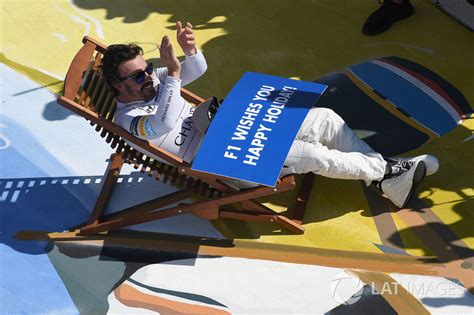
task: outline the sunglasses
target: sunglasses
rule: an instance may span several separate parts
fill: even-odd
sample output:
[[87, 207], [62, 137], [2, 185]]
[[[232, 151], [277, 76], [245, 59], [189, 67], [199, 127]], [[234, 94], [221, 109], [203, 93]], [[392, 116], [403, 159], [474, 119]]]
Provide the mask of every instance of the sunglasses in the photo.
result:
[[145, 69], [132, 75], [128, 77], [122, 78], [120, 78], [120, 82], [121, 81], [132, 79], [138, 84], [140, 84], [144, 81], [146, 72], [149, 76], [150, 75], [153, 73], [153, 66], [152, 62], [150, 62]]

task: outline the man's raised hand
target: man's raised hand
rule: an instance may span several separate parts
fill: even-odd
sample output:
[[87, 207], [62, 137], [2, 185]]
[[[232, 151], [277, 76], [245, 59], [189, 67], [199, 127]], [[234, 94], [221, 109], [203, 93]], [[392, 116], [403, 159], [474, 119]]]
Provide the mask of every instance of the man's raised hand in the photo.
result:
[[163, 36], [161, 44], [159, 48], [160, 54], [160, 58], [163, 65], [167, 67], [168, 71], [168, 75], [178, 78], [180, 77], [181, 64], [175, 55], [172, 45], [167, 35]]
[[191, 23], [187, 22], [185, 27], [183, 28], [181, 21], [177, 21], [176, 23], [177, 33], [177, 40], [183, 51], [186, 55], [190, 56], [196, 54], [197, 52], [195, 45], [195, 36], [193, 32], [193, 27]]

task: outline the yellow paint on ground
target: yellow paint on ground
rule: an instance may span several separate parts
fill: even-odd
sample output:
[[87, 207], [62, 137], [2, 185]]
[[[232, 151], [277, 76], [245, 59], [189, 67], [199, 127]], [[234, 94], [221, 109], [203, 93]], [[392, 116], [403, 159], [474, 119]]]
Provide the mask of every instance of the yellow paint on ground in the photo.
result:
[[24, 74], [44, 87], [49, 89], [54, 93], [60, 93], [63, 88], [63, 81], [46, 74], [35, 69], [29, 68], [8, 59], [0, 52], [0, 62], [6, 65], [20, 73]]
[[[146, 58], [155, 59], [159, 58], [157, 46], [161, 41], [162, 35], [168, 35], [174, 45], [178, 48], [175, 36], [175, 20], [171, 18], [171, 14], [160, 14], [156, 12], [156, 6], [151, 3], [137, 3], [135, 9], [132, 4], [112, 2], [104, 3], [109, 9], [101, 8], [101, 3], [94, 1], [77, 1], [73, 2], [55, 0], [57, 1], [16, 1], [2, 2], [2, 25], [15, 25], [14, 32], [2, 32], [2, 52], [6, 58], [38, 71], [46, 71], [55, 77], [64, 78], [70, 62], [75, 54], [82, 46], [82, 36], [89, 35], [107, 44], [131, 42], [136, 42], [144, 48]], [[208, 28], [205, 24], [195, 29], [199, 49], [211, 39], [226, 34], [221, 28]], [[209, 22], [216, 24], [225, 22], [225, 17], [219, 15]], [[122, 11], [124, 15], [109, 17], [113, 9]], [[133, 16], [137, 9], [147, 14], [140, 17]], [[175, 49], [178, 56], [184, 56], [180, 49]], [[126, 22], [129, 18], [138, 20], [132, 23]], [[91, 7], [91, 11], [80, 7]]]
[[[353, 250], [371, 252], [381, 252], [374, 244], [382, 244], [363, 193], [359, 181], [344, 181], [321, 177], [317, 177], [304, 219], [305, 235], [294, 235], [285, 230], [280, 230], [277, 225], [245, 222], [233, 220], [218, 220], [213, 223], [226, 237], [248, 239], [257, 239], [264, 242], [345, 250]], [[290, 201], [294, 199], [294, 192], [288, 192], [277, 197], [267, 198], [272, 202], [265, 204], [275, 210], [280, 211], [287, 207]], [[339, 193], [334, 194], [335, 190]]]
[[474, 119], [467, 119], [464, 124], [440, 138], [406, 155], [414, 155], [426, 153], [431, 153], [438, 157], [440, 164], [440, 170], [433, 176], [426, 177], [419, 189], [420, 195], [424, 201], [442, 221], [445, 224], [461, 239], [471, 248], [474, 248], [474, 239], [472, 236], [472, 226], [474, 218], [473, 209], [474, 211], [474, 172], [471, 159], [474, 154], [474, 140], [463, 141], [471, 136], [474, 130]]
[[405, 250], [409, 255], [416, 256], [432, 256], [434, 255], [430, 248], [425, 245], [422, 240], [417, 237], [414, 232], [410, 230], [408, 226], [405, 223], [396, 213], [392, 213], [392, 217], [396, 227], [402, 240]]
[[350, 249], [360, 251], [375, 252], [379, 252], [379, 249], [373, 245], [382, 243], [370, 211], [359, 181], [352, 181], [336, 180], [317, 176], [311, 198], [304, 221], [307, 232], [306, 238], [310, 239], [314, 246], [325, 248], [344, 249]]

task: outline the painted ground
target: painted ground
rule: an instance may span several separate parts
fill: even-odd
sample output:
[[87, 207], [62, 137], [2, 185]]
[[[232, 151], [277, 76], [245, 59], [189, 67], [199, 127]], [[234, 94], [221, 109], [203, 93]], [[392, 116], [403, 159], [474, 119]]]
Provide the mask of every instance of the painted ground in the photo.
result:
[[[376, 1], [217, 1], [137, 1], [133, 5], [126, 1], [1, 1], [1, 63], [0, 162], [0, 311], [4, 314], [148, 313], [152, 312], [277, 314], [352, 313], [472, 313], [474, 308], [473, 248], [474, 174], [472, 168], [474, 122], [470, 114], [474, 100], [473, 32], [427, 0], [414, 1], [416, 14], [377, 37], [362, 36], [360, 28], [367, 15], [377, 7]], [[270, 224], [222, 220], [210, 221], [187, 215], [86, 238], [78, 238], [70, 229], [87, 219], [99, 191], [111, 149], [84, 119], [59, 106], [56, 101], [72, 58], [82, 46], [81, 39], [87, 34], [107, 44], [135, 41], [144, 48], [146, 58], [160, 64], [156, 44], [166, 33], [174, 41], [174, 25], [177, 19], [194, 23], [198, 45], [207, 58], [209, 69], [205, 76], [187, 88], [203, 97], [215, 95], [223, 98], [246, 70], [330, 84], [347, 94], [328, 93], [324, 103], [342, 114], [363, 138], [379, 127], [369, 108], [385, 108], [386, 101], [370, 89], [384, 80], [370, 81], [375, 59], [396, 62], [436, 82], [443, 96], [461, 109], [455, 123], [449, 110], [433, 109], [421, 113], [420, 124], [410, 124], [408, 136], [393, 135], [385, 142], [370, 137], [384, 150], [401, 147], [406, 142], [418, 143], [415, 136], [428, 134], [416, 147], [395, 152], [407, 156], [429, 153], [440, 158], [440, 171], [424, 180], [414, 201], [405, 209], [397, 209], [364, 183], [316, 177], [304, 220], [305, 234], [297, 236]], [[107, 210], [111, 212], [163, 195], [172, 189], [127, 166], [122, 173]], [[295, 197], [290, 193], [262, 200], [270, 207], [282, 212]], [[362, 92], [367, 108], [352, 116], [350, 110]], [[378, 121], [383, 127], [407, 119], [384, 112], [391, 119]], [[391, 86], [377, 86], [377, 90], [389, 95]], [[394, 56], [402, 59], [379, 59]]]

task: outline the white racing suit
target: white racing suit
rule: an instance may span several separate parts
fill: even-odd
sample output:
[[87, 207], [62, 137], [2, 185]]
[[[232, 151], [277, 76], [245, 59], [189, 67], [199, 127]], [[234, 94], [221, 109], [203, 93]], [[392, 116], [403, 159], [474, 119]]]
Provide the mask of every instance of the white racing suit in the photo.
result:
[[[285, 161], [282, 175], [293, 173], [297, 174], [310, 172], [331, 178], [363, 180], [369, 185], [373, 180], [380, 180], [384, 177], [386, 163], [380, 154], [374, 152], [366, 143], [359, 139], [339, 115], [329, 109], [323, 108], [311, 108], [300, 129]], [[181, 78], [177, 79], [167, 75], [167, 68], [158, 68], [154, 70], [153, 77], [155, 87], [158, 92], [153, 99], [146, 101], [138, 101], [125, 104], [117, 101], [117, 110], [115, 116], [115, 122], [139, 138], [148, 140], [188, 162], [192, 161], [197, 151], [201, 138], [192, 120], [192, 107], [180, 96], [180, 88], [200, 77], [208, 68], [202, 52], [198, 51], [197, 55], [187, 56], [182, 65]], [[239, 181], [229, 181], [228, 183], [239, 188], [251, 187], [256, 185]]]

